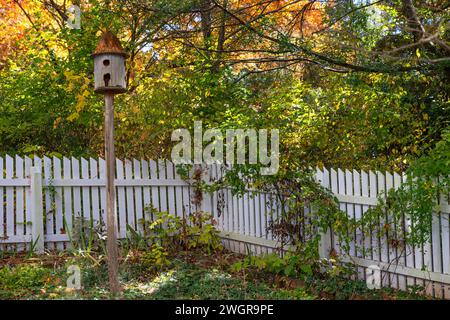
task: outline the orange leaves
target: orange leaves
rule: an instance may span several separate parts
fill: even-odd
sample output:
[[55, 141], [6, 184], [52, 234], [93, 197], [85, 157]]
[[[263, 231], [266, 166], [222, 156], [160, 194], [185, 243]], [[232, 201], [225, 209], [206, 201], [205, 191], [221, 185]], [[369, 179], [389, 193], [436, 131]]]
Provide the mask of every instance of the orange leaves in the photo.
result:
[[[285, 67], [296, 64], [294, 57], [282, 52], [286, 49], [281, 48], [281, 36], [292, 39], [307, 38], [323, 27], [324, 9], [321, 3], [304, 0], [231, 0], [225, 1], [215, 0], [220, 11], [212, 16], [218, 16], [213, 19], [213, 35], [219, 34], [220, 27], [220, 23], [225, 27], [223, 48], [227, 53], [220, 58], [228, 61], [237, 71], [243, 68], [250, 70], [265, 70], [276, 69], [283, 65]], [[222, 10], [226, 10], [225, 21], [218, 19]], [[272, 41], [277, 38], [280, 42]]]
[[24, 35], [25, 30], [26, 26], [22, 15], [19, 7], [11, 0], [0, 0], [0, 68], [3, 61], [7, 58], [10, 53], [19, 48], [19, 41]]
[[17, 55], [22, 53], [26, 54], [30, 51], [37, 51], [41, 50], [41, 53], [48, 54], [43, 51], [53, 50], [56, 46], [56, 32], [58, 24], [53, 17], [40, 1], [32, 0], [0, 0], [0, 68], [7, 59], [14, 60], [18, 59]]
[[268, 0], [264, 1], [258, 0], [248, 0], [246, 1], [236, 0], [231, 3], [231, 9], [243, 20], [247, 22], [256, 24], [263, 23], [272, 27], [274, 31], [278, 31], [291, 36], [303, 36], [308, 35], [317, 30], [322, 26], [323, 14], [323, 10], [320, 3], [303, 0]]

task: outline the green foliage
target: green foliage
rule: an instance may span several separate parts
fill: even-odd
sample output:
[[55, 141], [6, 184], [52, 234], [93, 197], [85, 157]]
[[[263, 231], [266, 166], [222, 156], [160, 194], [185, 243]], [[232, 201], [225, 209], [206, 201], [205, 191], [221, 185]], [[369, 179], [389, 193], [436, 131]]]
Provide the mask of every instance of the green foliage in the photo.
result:
[[[412, 64], [422, 66], [416, 71], [389, 74], [374, 72], [331, 73], [316, 66], [302, 64], [300, 70], [261, 73], [257, 62], [249, 69], [228, 61], [225, 54], [215, 62], [215, 55], [195, 46], [214, 48], [214, 39], [194, 39], [193, 47], [171, 40], [164, 32], [178, 24], [186, 25], [186, 13], [198, 7], [195, 1], [151, 1], [152, 11], [130, 0], [117, 5], [116, 1], [90, 0], [83, 4], [83, 25], [81, 30], [63, 29], [57, 13], [39, 3], [29, 10], [27, 18], [43, 28], [34, 28], [26, 23], [24, 36], [4, 58], [0, 51], [0, 153], [95, 156], [103, 154], [103, 103], [100, 97], [93, 94], [91, 57], [102, 28], [106, 27], [117, 33], [132, 56], [127, 64], [129, 93], [116, 98], [116, 148], [118, 157], [168, 158], [173, 144], [170, 137], [174, 128], [192, 129], [194, 120], [203, 120], [204, 129], [215, 127], [223, 131], [231, 128], [280, 129], [280, 170], [277, 175], [261, 177], [257, 165], [236, 166], [221, 180], [210, 186], [198, 178], [193, 186], [196, 191], [212, 191], [231, 186], [233, 194], [241, 194], [248, 188], [274, 193], [282, 205], [281, 215], [270, 223], [268, 228], [283, 245], [292, 245], [307, 258], [281, 262], [275, 258], [269, 263], [271, 271], [290, 275], [309, 272], [298, 266], [317, 259], [317, 245], [323, 232], [332, 227], [345, 251], [356, 227], [381, 236], [386, 234], [399, 245], [406, 243], [421, 245], [429, 238], [432, 212], [436, 210], [436, 195], [449, 187], [450, 133], [444, 134], [450, 122], [449, 82], [448, 64], [433, 70], [423, 59], [445, 60], [444, 51], [431, 46], [414, 47], [389, 60], [376, 54], [411, 42], [412, 33], [402, 29], [403, 16], [399, 10], [400, 1], [380, 4], [357, 10], [355, 2], [346, 1], [327, 6], [321, 24], [339, 22], [340, 28], [330, 28], [314, 38], [304, 37], [300, 52], [307, 54], [320, 48], [320, 54], [385, 71]], [[362, 221], [354, 221], [338, 208], [337, 201], [332, 194], [314, 182], [312, 171], [304, 169], [317, 166], [407, 171], [407, 182], [396, 191], [390, 191], [387, 199], [380, 197], [381, 204], [363, 216]], [[201, 212], [181, 218], [149, 208], [147, 214], [151, 218], [141, 222], [144, 229], [143, 237], [128, 226], [128, 247], [150, 250], [146, 259], [153, 262], [164, 261], [165, 250], [202, 248], [211, 253], [222, 247], [211, 217]], [[81, 219], [75, 223], [75, 231], [71, 238], [75, 248], [89, 256], [91, 252], [104, 250], [104, 230]], [[418, 13], [429, 25], [449, 17], [445, 10], [433, 12], [430, 6], [416, 4]], [[299, 50], [286, 35], [266, 53], [273, 50]], [[245, 48], [259, 47], [261, 38], [249, 32], [243, 38]], [[268, 17], [258, 22], [272, 30], [279, 21]], [[448, 31], [442, 25], [437, 30], [440, 41], [448, 40]], [[187, 178], [190, 166], [178, 168], [181, 176]], [[380, 227], [380, 217], [386, 217], [386, 223]], [[256, 54], [245, 58], [257, 59], [262, 57]], [[164, 39], [163, 43], [154, 41], [153, 37]], [[232, 53], [233, 60], [243, 57]]]
[[314, 273], [319, 271], [317, 261], [312, 260], [305, 255], [304, 252], [288, 252], [282, 255], [276, 253], [260, 256], [248, 255], [242, 260], [235, 263], [230, 267], [233, 272], [239, 272], [254, 268], [259, 271], [262, 271], [278, 275], [292, 278], [305, 279], [314, 275]]
[[[179, 245], [180, 230], [182, 230], [182, 218], [174, 216], [166, 212], [159, 212], [152, 207], [148, 207], [150, 208], [146, 208], [146, 215], [149, 219], [150, 223], [148, 225], [144, 224], [144, 236], [148, 241], [149, 244], [157, 243], [158, 244], [165, 247], [171, 247], [173, 248]], [[141, 224], [145, 223], [145, 219], [140, 221]]]
[[301, 284], [301, 290], [322, 299], [335, 299], [339, 300], [360, 299], [424, 299], [420, 294], [424, 288], [410, 287], [409, 292], [403, 293], [387, 288], [380, 290], [369, 290], [365, 281], [352, 279], [356, 272], [355, 266], [333, 259], [325, 260], [311, 260], [305, 259], [303, 254], [289, 252], [281, 257], [279, 254], [273, 254], [262, 256], [248, 256], [230, 266], [230, 271], [234, 273], [253, 274], [260, 274], [261, 277], [268, 278], [267, 274], [273, 274], [280, 278], [281, 282]]
[[205, 251], [209, 254], [223, 250], [223, 247], [218, 232], [213, 225], [211, 215], [203, 212], [196, 212], [184, 218], [170, 214], [166, 212], [160, 212], [150, 206], [145, 209], [145, 217], [137, 222], [142, 225], [144, 231], [142, 235], [137, 232], [130, 226], [127, 227], [127, 237], [123, 242], [123, 247], [126, 252], [127, 259], [131, 259], [136, 252], [144, 252], [140, 255], [139, 260], [144, 271], [160, 271], [171, 265], [171, 261], [169, 255], [180, 250], [192, 250], [197, 249]]
[[[234, 194], [242, 195], [247, 189], [265, 192], [272, 195], [267, 197], [267, 208], [270, 216], [274, 217], [269, 222], [267, 229], [284, 246], [290, 245], [305, 253], [309, 258], [318, 256], [317, 248], [321, 235], [331, 227], [339, 238], [343, 249], [347, 248], [352, 239], [351, 233], [347, 231], [354, 227], [355, 222], [338, 208], [338, 201], [331, 192], [315, 181], [313, 170], [295, 167], [292, 163], [289, 167], [283, 167], [274, 175], [260, 175], [259, 165], [236, 165], [230, 170], [226, 171], [223, 178], [204, 189], [205, 191], [220, 190], [226, 186], [230, 187]], [[281, 214], [277, 215], [273, 212], [276, 202], [279, 203]]]
[[144, 267], [154, 269], [159, 269], [169, 264], [170, 262], [167, 258], [168, 254], [166, 250], [160, 245], [156, 243], [149, 248], [149, 249], [142, 257], [142, 263]]
[[0, 296], [4, 299], [14, 299], [23, 297], [33, 293], [36, 294], [44, 287], [52, 273], [49, 269], [34, 265], [22, 265], [15, 267], [5, 266], [0, 268]]
[[323, 299], [342, 300], [363, 300], [367, 299], [372, 300], [382, 300], [386, 299], [399, 300], [407, 299], [417, 300], [428, 299], [423, 294], [423, 287], [415, 286], [408, 287], [407, 291], [399, 291], [389, 288], [383, 288], [379, 290], [374, 290], [368, 289], [366, 281], [349, 279], [349, 275], [354, 274], [354, 269], [350, 268], [341, 267], [336, 269], [339, 273], [326, 273], [305, 279], [305, 285], [308, 289], [308, 291]]
[[212, 217], [210, 214], [202, 212], [196, 212], [189, 216], [189, 222], [188, 226], [185, 231], [188, 240], [187, 244], [188, 248], [202, 248], [206, 249], [208, 253], [219, 251], [223, 249], [219, 235], [219, 231], [214, 227]]
[[106, 254], [106, 245], [105, 247], [107, 233], [106, 231], [106, 227], [103, 222], [89, 220], [82, 216], [75, 216], [74, 222], [72, 230], [69, 236], [71, 243], [71, 250], [79, 251], [83, 251], [87, 253], [95, 252], [102, 253]]
[[[346, 1], [333, 5], [325, 5], [323, 14], [313, 6], [310, 24], [313, 29], [339, 22], [340, 28], [325, 28], [318, 37], [302, 36], [301, 53], [305, 54], [315, 48], [322, 54], [344, 61], [365, 65], [373, 65], [383, 71], [399, 64], [418, 63], [423, 71], [387, 74], [375, 73], [331, 73], [313, 65], [305, 64], [289, 73], [287, 67], [280, 71], [261, 72], [265, 67], [252, 62], [250, 66], [232, 62], [245, 57], [193, 49], [199, 47], [215, 48], [215, 35], [204, 40], [191, 30], [184, 30], [193, 37], [184, 46], [169, 36], [174, 26], [192, 28], [186, 21], [190, 10], [197, 10], [197, 1], [151, 1], [145, 4], [134, 1], [116, 1], [88, 0], [82, 4], [82, 30], [67, 29], [57, 11], [64, 12], [63, 6], [56, 11], [54, 7], [31, 1], [32, 6], [25, 5], [27, 16], [21, 14], [17, 22], [24, 35], [1, 56], [0, 77], [0, 153], [94, 156], [103, 154], [103, 103], [101, 97], [93, 94], [91, 57], [102, 28], [108, 28], [118, 34], [127, 50], [132, 54], [127, 64], [129, 93], [116, 98], [116, 149], [119, 157], [136, 157], [161, 158], [170, 156], [170, 134], [174, 128], [192, 128], [193, 120], [203, 120], [205, 128], [279, 128], [281, 135], [282, 161], [293, 165], [351, 168], [391, 168], [403, 170], [418, 157], [432, 148], [449, 122], [449, 96], [448, 65], [433, 71], [428, 70], [429, 63], [419, 63], [418, 58], [442, 58], [444, 51], [414, 46], [401, 56], [390, 59], [374, 58], [370, 51], [376, 53], [391, 49], [398, 44], [410, 44], [412, 32], [401, 29], [403, 16], [396, 1], [358, 9], [358, 4]], [[235, 27], [245, 34], [239, 36], [238, 47], [268, 49], [262, 39], [246, 28]], [[445, 9], [432, 11], [431, 6], [415, 4], [419, 15], [429, 23], [444, 21], [449, 16]], [[281, 41], [268, 51], [293, 50], [294, 56], [300, 52], [288, 36], [283, 36]], [[285, 19], [268, 16], [257, 20], [270, 31]], [[441, 39], [448, 39], [448, 32], [442, 24], [436, 31]], [[2, 42], [18, 30], [2, 31]], [[262, 56], [256, 53], [245, 58], [258, 60]], [[220, 20], [218, 16], [211, 20], [214, 25]], [[233, 41], [229, 41], [230, 49], [235, 49]], [[214, 10], [213, 15], [220, 14], [220, 10]], [[273, 62], [276, 68], [284, 65]], [[359, 44], [355, 52], [354, 41]], [[323, 61], [319, 65], [329, 67]]]
[[149, 223], [146, 223], [144, 219], [139, 222], [144, 225], [144, 234], [143, 239], [139, 239], [140, 244], [144, 242], [151, 247], [151, 251], [156, 250], [155, 255], [160, 255], [160, 251], [165, 250], [176, 250], [180, 248], [191, 249], [201, 249], [205, 250], [209, 253], [222, 250], [223, 249], [219, 233], [213, 224], [213, 220], [210, 214], [202, 212], [195, 212], [188, 216], [183, 218], [172, 215], [166, 212], [159, 212], [151, 206], [145, 210]]
[[175, 297], [178, 299], [224, 299], [228, 300], [233, 299], [311, 299], [313, 297], [303, 290], [281, 290], [277, 288], [273, 288], [270, 284], [263, 281], [246, 281], [222, 271], [216, 267], [209, 268], [207, 269], [177, 261], [176, 264], [178, 266], [176, 272], [168, 272], [160, 276], [160, 281], [154, 281], [157, 289], [153, 297], [155, 299], [172, 299]]
[[[308, 271], [301, 271], [302, 280], [286, 277], [279, 263], [280, 259], [273, 257], [267, 258], [268, 264], [263, 258], [245, 259], [245, 267], [234, 272], [231, 263], [240, 257], [229, 253], [224, 255], [202, 253], [198, 251], [190, 250], [185, 252], [179, 251], [170, 256], [171, 263], [158, 268], [150, 268], [142, 266], [142, 257], [136, 260], [131, 257], [131, 253], [119, 267], [119, 277], [124, 290], [120, 296], [112, 297], [108, 290], [108, 274], [106, 261], [96, 256], [92, 257], [76, 255], [40, 256], [31, 264], [11, 256], [14, 265], [6, 265], [0, 268], [0, 299], [173, 299], [325, 299], [424, 299], [417, 294], [423, 289], [412, 287], [410, 293], [397, 292], [387, 289], [370, 291], [363, 287], [364, 282], [349, 280], [346, 276], [345, 268], [338, 266], [337, 262], [325, 261], [319, 267], [329, 271], [310, 276]], [[67, 270], [68, 265], [78, 265], [81, 270], [81, 290], [66, 290]], [[277, 273], [274, 277], [262, 266], [269, 265]], [[288, 260], [293, 261], [297, 259], [290, 256], [281, 265], [289, 265]], [[145, 257], [148, 252], [141, 252]], [[6, 262], [9, 257], [4, 257]]]
[[333, 276], [335, 277], [310, 278], [308, 282], [308, 286], [313, 289], [312, 291], [323, 297], [327, 297], [329, 299], [343, 300], [347, 300], [358, 296], [371, 294], [372, 292], [367, 288], [367, 284], [363, 281], [357, 281], [351, 280], [344, 276]]
[[[440, 212], [439, 203], [440, 194], [444, 197], [443, 201], [448, 201], [448, 192], [450, 185], [450, 133], [444, 133], [443, 138], [429, 154], [420, 158], [407, 169], [406, 176], [406, 180], [397, 190], [391, 189], [385, 199], [383, 194], [380, 196], [379, 205], [367, 212], [359, 223], [366, 232], [374, 231], [378, 230], [379, 235], [386, 234], [388, 238], [395, 239], [397, 245], [411, 244], [416, 246], [420, 246], [424, 244], [430, 239], [432, 219], [434, 214]], [[376, 222], [385, 215], [386, 222], [382, 229], [375, 227]]]

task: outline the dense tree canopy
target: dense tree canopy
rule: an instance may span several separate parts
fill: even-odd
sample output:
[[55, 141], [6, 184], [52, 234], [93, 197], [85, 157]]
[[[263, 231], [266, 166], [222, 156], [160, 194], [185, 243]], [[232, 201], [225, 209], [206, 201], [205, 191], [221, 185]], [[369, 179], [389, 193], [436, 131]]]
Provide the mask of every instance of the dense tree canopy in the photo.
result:
[[[450, 122], [449, 84], [450, 59], [449, 2], [433, 0], [328, 1], [304, 0], [189, 0], [185, 1], [159, 0], [0, 0], [0, 153], [28, 154], [101, 155], [103, 151], [102, 137], [103, 103], [101, 97], [93, 93], [92, 76], [93, 64], [91, 56], [102, 30], [110, 29], [118, 35], [130, 56], [127, 65], [128, 94], [117, 97], [117, 156], [157, 158], [169, 156], [171, 146], [170, 135], [174, 128], [192, 128], [194, 120], [202, 120], [205, 127], [280, 128], [282, 163], [287, 164], [404, 169], [412, 161], [433, 148]], [[68, 8], [72, 3], [81, 7], [81, 29], [67, 28]]]

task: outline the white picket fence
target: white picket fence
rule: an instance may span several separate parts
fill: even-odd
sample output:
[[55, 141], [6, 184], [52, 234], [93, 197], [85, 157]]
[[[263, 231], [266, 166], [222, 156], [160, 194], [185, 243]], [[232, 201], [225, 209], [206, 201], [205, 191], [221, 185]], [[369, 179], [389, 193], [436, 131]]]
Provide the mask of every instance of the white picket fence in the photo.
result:
[[[6, 157], [0, 159], [0, 250], [22, 250], [30, 248], [31, 243], [41, 242], [46, 248], [59, 250], [67, 248], [76, 216], [92, 221], [105, 221], [105, 163], [104, 159], [48, 158]], [[190, 184], [179, 177], [173, 164], [168, 161], [123, 160], [116, 159], [116, 190], [118, 238], [127, 237], [127, 225], [139, 232], [143, 230], [140, 220], [145, 219], [144, 209], [149, 206], [179, 216], [186, 216], [198, 210], [212, 213], [227, 247], [233, 251], [245, 253], [249, 250], [258, 254], [271, 252], [280, 245], [266, 229], [272, 219], [281, 214], [281, 204], [273, 194], [260, 192], [249, 192], [240, 197], [234, 195], [227, 189], [204, 195], [201, 203], [196, 209], [192, 201], [195, 192]], [[401, 289], [413, 285], [424, 286], [429, 294], [450, 299], [450, 245], [449, 220], [450, 206], [447, 198], [442, 196], [440, 200], [441, 211], [434, 215], [432, 227], [432, 240], [423, 248], [408, 248], [401, 250], [390, 246], [390, 240], [356, 234], [356, 242], [351, 245], [350, 252], [343, 252], [331, 232], [323, 237], [320, 251], [325, 257], [333, 247], [344, 258], [358, 266], [360, 279], [366, 279], [366, 268], [374, 264], [382, 269], [383, 285]], [[357, 220], [371, 207], [377, 204], [377, 196], [401, 184], [403, 178], [397, 174], [374, 172], [317, 169], [316, 179], [334, 193], [340, 202], [340, 209]], [[209, 182], [219, 178], [225, 173], [220, 166], [209, 166], [204, 178]]]
[[[7, 250], [21, 250], [33, 241], [33, 225], [40, 221], [39, 215], [41, 210], [45, 216], [43, 230], [45, 246], [49, 249], [64, 249], [69, 240], [74, 222], [77, 217], [97, 222], [104, 222], [106, 201], [105, 187], [105, 163], [103, 159], [50, 158], [6, 157], [0, 159], [0, 198], [3, 204], [0, 209], [0, 248]], [[139, 160], [123, 160], [116, 159], [116, 190], [118, 237], [124, 239], [127, 235], [127, 225], [138, 231], [142, 230], [141, 220], [146, 218], [144, 212], [146, 207], [152, 206], [159, 211], [165, 211], [178, 216], [187, 216], [193, 212], [199, 210], [212, 213], [219, 229], [226, 233], [230, 238], [244, 236], [263, 246], [265, 240], [272, 239], [271, 233], [265, 234], [265, 228], [272, 215], [279, 215], [280, 209], [274, 195], [262, 193], [252, 197], [246, 194], [241, 198], [232, 195], [230, 189], [204, 196], [201, 205], [195, 209], [192, 201], [194, 188], [178, 175], [173, 164], [166, 160], [153, 161]], [[36, 189], [31, 172], [33, 168], [38, 168], [42, 173], [42, 199], [35, 197]], [[222, 172], [220, 167], [214, 165], [209, 167], [204, 179], [212, 181], [221, 177]], [[271, 247], [273, 242], [267, 242], [266, 246]], [[250, 247], [260, 252], [259, 248]]]
[[[422, 248], [416, 248], [409, 246], [405, 248], [394, 246], [392, 241], [385, 236], [380, 238], [374, 235], [364, 235], [361, 231], [355, 234], [356, 242], [350, 245], [350, 252], [345, 253], [340, 251], [338, 243], [325, 243], [324, 245], [333, 248], [339, 253], [345, 256], [347, 260], [359, 266], [359, 277], [365, 280], [367, 267], [376, 266], [381, 267], [383, 285], [405, 290], [408, 286], [417, 286], [424, 287], [427, 293], [434, 296], [450, 299], [450, 225], [449, 220], [450, 210], [449, 199], [448, 195], [441, 195], [438, 201], [440, 210], [434, 214], [431, 229], [431, 241]], [[316, 178], [324, 186], [330, 189], [340, 202], [340, 209], [355, 219], [360, 219], [369, 208], [377, 204], [379, 194], [383, 195], [392, 188], [398, 188], [406, 177], [398, 174], [375, 172], [324, 169], [317, 171]], [[380, 231], [386, 223], [391, 223], [384, 217], [380, 217]]]

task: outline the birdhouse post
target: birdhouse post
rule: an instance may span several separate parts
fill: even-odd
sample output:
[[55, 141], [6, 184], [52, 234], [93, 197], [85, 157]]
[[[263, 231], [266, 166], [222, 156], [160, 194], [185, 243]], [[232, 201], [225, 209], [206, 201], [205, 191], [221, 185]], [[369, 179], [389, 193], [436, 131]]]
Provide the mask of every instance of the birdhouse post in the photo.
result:
[[116, 232], [115, 191], [114, 183], [115, 175], [114, 123], [114, 95], [126, 92], [126, 78], [125, 59], [129, 56], [122, 48], [118, 39], [110, 32], [108, 31], [103, 33], [102, 37], [93, 55], [94, 61], [94, 91], [104, 95], [105, 103], [105, 121], [104, 125], [105, 143], [106, 173], [106, 205], [107, 227], [107, 247], [110, 289], [112, 293], [118, 293], [120, 289], [118, 278], [118, 252]]

